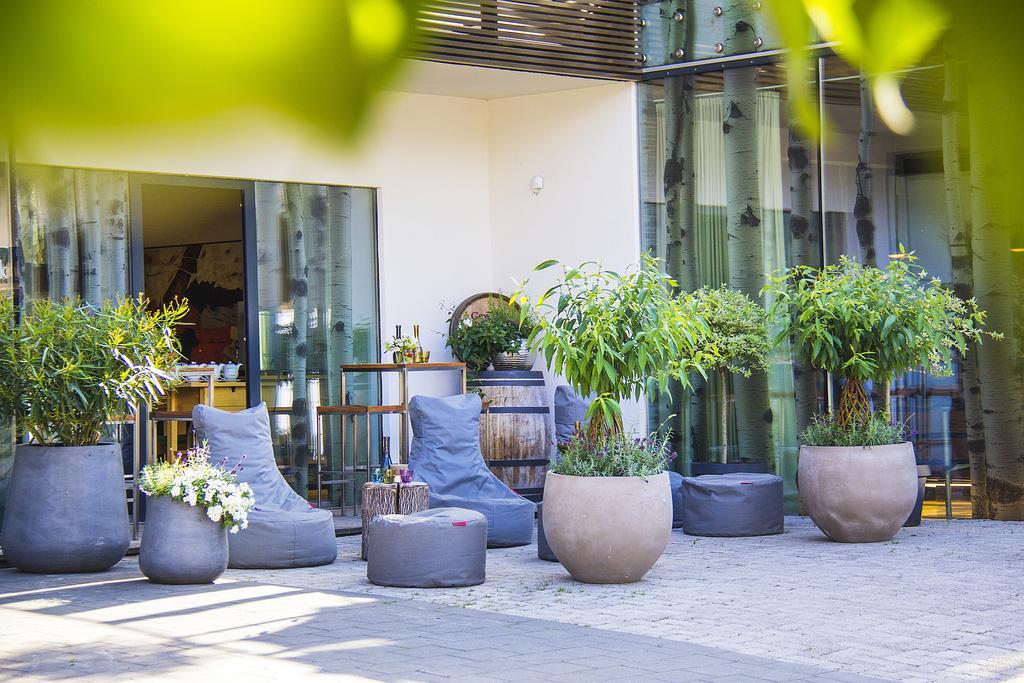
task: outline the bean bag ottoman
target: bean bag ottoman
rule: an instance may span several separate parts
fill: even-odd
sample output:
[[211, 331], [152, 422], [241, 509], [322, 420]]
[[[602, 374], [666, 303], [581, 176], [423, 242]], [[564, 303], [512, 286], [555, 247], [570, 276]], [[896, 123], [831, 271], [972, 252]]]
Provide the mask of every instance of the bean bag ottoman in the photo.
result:
[[730, 537], [778, 534], [783, 532], [784, 524], [783, 499], [783, 481], [781, 477], [769, 474], [745, 473], [683, 477], [682, 498], [682, 524], [684, 532], [689, 535]]
[[425, 588], [471, 586], [483, 583], [485, 579], [487, 538], [487, 519], [481, 514], [468, 509], [450, 508], [435, 508], [407, 515], [390, 514], [376, 517], [368, 524], [367, 579], [372, 583], [385, 586]]

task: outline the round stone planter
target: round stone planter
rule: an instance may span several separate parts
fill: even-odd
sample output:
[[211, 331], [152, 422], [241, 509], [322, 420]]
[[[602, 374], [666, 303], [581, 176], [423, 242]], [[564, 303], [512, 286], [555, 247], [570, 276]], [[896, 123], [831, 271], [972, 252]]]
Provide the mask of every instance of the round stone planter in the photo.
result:
[[580, 477], [560, 475], [548, 471], [545, 482], [543, 521], [544, 532], [551, 551], [575, 579], [588, 583], [629, 583], [639, 581], [657, 561], [667, 546], [672, 526], [672, 503], [668, 472], [648, 477]]
[[915, 505], [918, 493], [918, 473], [912, 444], [905, 442], [900, 444], [871, 447], [818, 447], [802, 446], [800, 450], [798, 476], [800, 496], [807, 512], [817, 527], [832, 541], [854, 543], [880, 542], [890, 540], [906, 522]]
[[28, 445], [17, 446], [0, 541], [7, 562], [22, 571], [37, 573], [69, 573], [102, 571], [110, 568], [124, 557], [130, 542], [130, 534], [121, 450], [113, 443], [93, 446], [75, 447]]
[[140, 571], [153, 582], [164, 584], [204, 584], [212, 582], [223, 574], [228, 564], [228, 547], [227, 530], [209, 519], [204, 508], [191, 506], [166, 496], [147, 497], [147, 512], [139, 555]]

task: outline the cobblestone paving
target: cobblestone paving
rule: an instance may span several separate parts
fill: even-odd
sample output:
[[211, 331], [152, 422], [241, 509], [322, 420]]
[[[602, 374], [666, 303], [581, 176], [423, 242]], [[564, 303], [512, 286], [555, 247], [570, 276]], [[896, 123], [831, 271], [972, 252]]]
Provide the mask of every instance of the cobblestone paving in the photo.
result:
[[299, 588], [228, 578], [209, 586], [158, 586], [143, 580], [133, 562], [123, 562], [116, 570], [98, 575], [38, 577], [0, 569], [0, 681], [242, 681], [252, 683], [267, 681], [723, 681], [871, 681], [824, 668], [784, 663], [688, 643], [409, 600]]
[[324, 589], [373, 593], [710, 646], [791, 663], [829, 667], [876, 677], [911, 681], [1024, 679], [1024, 523], [926, 520], [921, 528], [902, 530], [893, 541], [881, 544], [837, 544], [826, 541], [806, 518], [791, 517], [782, 536], [740, 539], [695, 538], [674, 531], [668, 551], [642, 583], [622, 586], [592, 586], [575, 583], [558, 564], [537, 560], [535, 546], [488, 551], [488, 581], [480, 587], [461, 589], [399, 590], [372, 586], [365, 580], [365, 564], [358, 560], [358, 537], [340, 539], [339, 560], [327, 570], [293, 570], [286, 572], [228, 572], [233, 577]]

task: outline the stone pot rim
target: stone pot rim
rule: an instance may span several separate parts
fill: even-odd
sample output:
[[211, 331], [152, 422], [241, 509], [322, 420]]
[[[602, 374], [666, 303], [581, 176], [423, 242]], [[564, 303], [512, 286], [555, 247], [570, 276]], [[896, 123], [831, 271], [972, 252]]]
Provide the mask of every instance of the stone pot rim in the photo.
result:
[[668, 472], [663, 471], [653, 475], [641, 476], [583, 476], [558, 474], [548, 469], [545, 476], [552, 476], [568, 480], [584, 480], [591, 481], [595, 480], [610, 481], [641, 481], [646, 482], [657, 477], [667, 476]]
[[800, 444], [800, 450], [805, 448], [826, 451], [844, 451], [888, 449], [894, 447], [908, 445], [913, 446], [913, 443], [909, 441], [903, 441], [898, 443], [867, 446], [813, 446], [804, 444]]
[[102, 441], [95, 444], [79, 446], [70, 446], [62, 444], [50, 444], [28, 443], [22, 443], [16, 444], [16, 449], [34, 450], [38, 449], [55, 450], [63, 450], [68, 451], [75, 450], [92, 449], [101, 447], [116, 446], [116, 442], [110, 441]]

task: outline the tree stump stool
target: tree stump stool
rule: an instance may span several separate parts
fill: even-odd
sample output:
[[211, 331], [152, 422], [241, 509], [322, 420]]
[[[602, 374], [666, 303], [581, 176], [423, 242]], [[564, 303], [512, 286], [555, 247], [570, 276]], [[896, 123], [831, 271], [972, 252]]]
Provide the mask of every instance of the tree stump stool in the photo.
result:
[[369, 522], [377, 516], [389, 514], [409, 514], [426, 510], [429, 505], [429, 486], [422, 482], [412, 482], [408, 484], [394, 483], [390, 484], [367, 482], [362, 487], [362, 525], [361, 558], [366, 561]]

